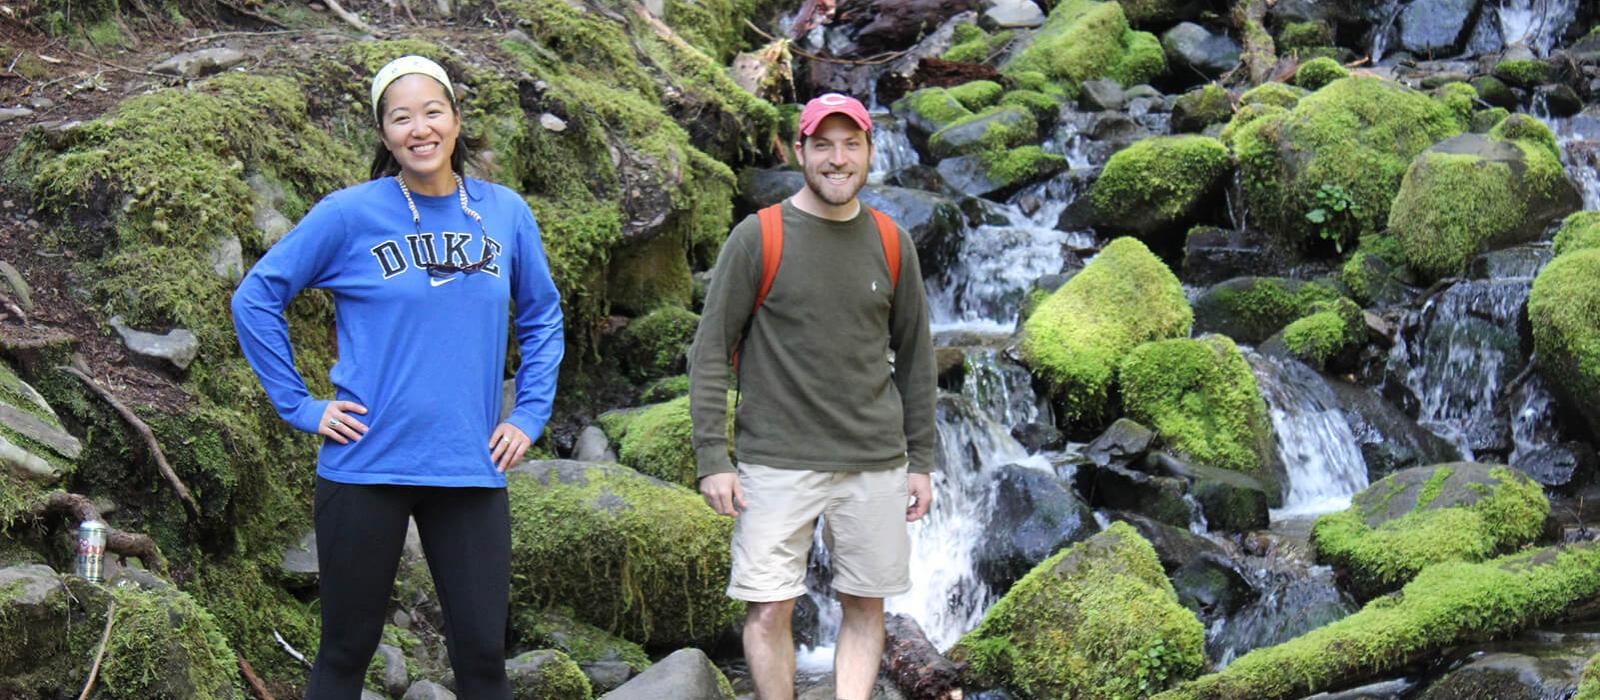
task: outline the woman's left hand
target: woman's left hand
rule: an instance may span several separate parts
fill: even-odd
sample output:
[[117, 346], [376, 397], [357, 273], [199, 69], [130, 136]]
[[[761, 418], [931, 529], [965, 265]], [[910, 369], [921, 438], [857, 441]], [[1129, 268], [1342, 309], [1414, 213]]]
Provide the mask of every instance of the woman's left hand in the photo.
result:
[[491, 459], [495, 462], [497, 470], [502, 473], [522, 460], [532, 442], [524, 432], [510, 423], [502, 423], [497, 426], [489, 440], [489, 446], [491, 450]]

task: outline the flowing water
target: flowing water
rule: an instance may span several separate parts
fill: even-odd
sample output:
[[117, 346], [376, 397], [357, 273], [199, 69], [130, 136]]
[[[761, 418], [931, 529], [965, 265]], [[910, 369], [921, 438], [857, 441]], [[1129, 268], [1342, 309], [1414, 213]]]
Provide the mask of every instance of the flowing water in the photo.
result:
[[1272, 513], [1273, 518], [1310, 515], [1340, 510], [1348, 506], [1351, 497], [1368, 485], [1367, 468], [1356, 439], [1334, 395], [1320, 375], [1305, 364], [1291, 359], [1281, 359], [1245, 351], [1268, 408], [1279, 456], [1286, 469], [1287, 487], [1282, 508]]

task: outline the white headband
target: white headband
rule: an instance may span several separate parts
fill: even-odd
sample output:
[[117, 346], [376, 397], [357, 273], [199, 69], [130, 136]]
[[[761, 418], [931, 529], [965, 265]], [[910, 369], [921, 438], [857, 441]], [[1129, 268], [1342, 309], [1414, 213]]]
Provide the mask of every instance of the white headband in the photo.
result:
[[407, 55], [393, 60], [380, 69], [374, 78], [371, 89], [371, 104], [375, 119], [381, 123], [381, 116], [378, 112], [379, 103], [384, 92], [390, 84], [401, 77], [411, 74], [422, 74], [437, 80], [444, 88], [449, 97], [454, 100], [453, 87], [444, 69], [435, 62], [425, 57], [414, 55]]

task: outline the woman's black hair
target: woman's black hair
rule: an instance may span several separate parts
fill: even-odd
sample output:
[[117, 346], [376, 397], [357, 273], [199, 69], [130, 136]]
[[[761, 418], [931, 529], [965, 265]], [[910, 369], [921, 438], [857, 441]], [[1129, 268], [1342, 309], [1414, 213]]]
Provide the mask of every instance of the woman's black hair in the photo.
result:
[[[393, 176], [401, 172], [399, 164], [380, 137], [372, 159], [370, 179], [377, 179]], [[450, 161], [452, 171], [464, 178], [466, 163], [470, 156], [470, 149], [477, 144], [459, 131]], [[383, 126], [381, 121], [386, 99], [386, 90], [384, 95], [380, 96], [377, 109], [377, 120], [376, 127], [381, 134]], [[452, 109], [459, 121], [461, 111], [452, 90], [446, 89], [445, 93]]]

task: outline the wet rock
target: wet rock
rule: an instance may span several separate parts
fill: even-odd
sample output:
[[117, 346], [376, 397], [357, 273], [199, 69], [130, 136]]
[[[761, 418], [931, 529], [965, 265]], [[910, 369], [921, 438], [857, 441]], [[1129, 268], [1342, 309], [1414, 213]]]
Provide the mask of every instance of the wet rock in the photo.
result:
[[884, 178], [883, 185], [920, 190], [928, 192], [946, 194], [959, 194], [950, 191], [936, 169], [931, 166], [920, 164], [913, 164], [890, 173]]
[[1132, 420], [1125, 418], [1119, 418], [1104, 432], [1088, 444], [1083, 454], [1098, 465], [1106, 465], [1115, 462], [1128, 463], [1141, 459], [1155, 440], [1155, 433], [1148, 428]]
[[1059, 448], [1062, 444], [1064, 436], [1060, 430], [1053, 425], [1047, 423], [1029, 422], [1014, 426], [1009, 433], [1031, 453], [1035, 453], [1043, 450]]
[[1242, 231], [1211, 226], [1197, 226], [1189, 231], [1185, 239], [1182, 278], [1185, 283], [1193, 285], [1212, 285], [1243, 275], [1268, 273], [1284, 268], [1290, 253], [1281, 249], [1272, 239], [1257, 232]]
[[1514, 110], [1518, 105], [1518, 99], [1509, 86], [1496, 77], [1486, 75], [1473, 79], [1470, 84], [1478, 91], [1480, 99], [1491, 106]]
[[589, 462], [615, 462], [618, 458], [602, 428], [596, 425], [586, 426], [580, 433], [574, 446], [573, 460]]
[[125, 325], [120, 316], [113, 316], [108, 322], [119, 334], [128, 350], [136, 355], [169, 362], [179, 370], [185, 370], [197, 355], [199, 350], [199, 340], [192, 332], [181, 328], [175, 329], [163, 335], [159, 335], [133, 329]]
[[1281, 503], [1281, 494], [1268, 491], [1269, 487], [1260, 480], [1239, 472], [1187, 462], [1164, 452], [1156, 452], [1146, 457], [1146, 468], [1161, 474], [1182, 479], [1188, 484], [1188, 489], [1198, 503], [1209, 530], [1236, 533], [1265, 529], [1269, 524], [1269, 506]]
[[599, 661], [578, 665], [582, 672], [589, 681], [593, 693], [605, 693], [617, 688], [624, 684], [635, 675], [633, 670], [628, 664], [617, 661]]
[[401, 700], [456, 700], [457, 696], [442, 685], [428, 680], [421, 680], [411, 686], [405, 693]]
[[1041, 26], [1045, 20], [1045, 14], [1033, 0], [985, 0], [983, 13], [980, 20], [981, 25], [998, 29], [1031, 29]]
[[965, 11], [978, 9], [980, 3], [976, 0], [863, 0], [841, 7], [829, 25], [827, 43], [836, 55], [870, 56], [874, 54], [906, 49], [932, 33], [953, 16]]
[[1498, 652], [1484, 655], [1449, 673], [1433, 684], [1419, 696], [1419, 700], [1454, 700], [1458, 698], [1494, 698], [1498, 700], [1538, 700], [1567, 697], [1576, 689], [1587, 657], [1575, 654], [1561, 655], [1541, 654], [1537, 656], [1514, 653]]
[[30, 116], [35, 113], [33, 110], [25, 107], [13, 107], [11, 108], [0, 108], [0, 124], [4, 124], [13, 120]]
[[1338, 401], [1343, 414], [1358, 443], [1368, 469], [1369, 483], [1395, 472], [1413, 467], [1459, 460], [1460, 452], [1448, 442], [1422, 427], [1397, 407], [1369, 388], [1330, 378], [1324, 378]]
[[181, 53], [170, 57], [152, 67], [153, 72], [177, 76], [188, 79], [202, 77], [223, 71], [245, 61], [245, 53], [231, 48], [219, 47]]
[[1013, 106], [998, 108], [990, 113], [958, 122], [936, 132], [930, 137], [928, 145], [930, 155], [937, 160], [999, 147], [1014, 147], [1024, 145], [1037, 139], [1038, 125], [1030, 112], [1022, 107]]
[[672, 653], [617, 689], [602, 696], [602, 700], [657, 700], [670, 697], [676, 700], [733, 700], [732, 696], [719, 689], [718, 680], [722, 674], [704, 653], [698, 649], [686, 648]]
[[1511, 465], [1544, 486], [1559, 489], [1570, 488], [1589, 483], [1596, 469], [1597, 459], [1593, 448], [1583, 442], [1568, 442], [1550, 445], [1544, 445], [1517, 456]]
[[1090, 138], [1097, 141], [1102, 141], [1115, 148], [1119, 149], [1137, 140], [1151, 136], [1153, 134], [1136, 120], [1122, 113], [1106, 113], [1097, 118], [1088, 131]]
[[1258, 344], [1289, 323], [1307, 314], [1313, 303], [1333, 301], [1339, 297], [1338, 292], [1326, 284], [1295, 279], [1260, 277], [1241, 277], [1219, 283], [1203, 291], [1193, 303], [1195, 333], [1221, 333], [1243, 344]]
[[975, 567], [979, 576], [994, 590], [1006, 590], [1038, 563], [1063, 547], [1087, 538], [1097, 530], [1093, 514], [1087, 505], [1053, 474], [1017, 465], [1006, 465], [996, 476], [994, 506], [982, 545], [977, 549]]
[[215, 239], [211, 248], [207, 254], [209, 263], [214, 274], [220, 278], [231, 283], [237, 283], [244, 276], [244, 266], [241, 243], [237, 236], [231, 235], [226, 235]]
[[1225, 123], [1232, 117], [1233, 111], [1230, 97], [1226, 89], [1214, 84], [1209, 84], [1179, 96], [1174, 102], [1171, 122], [1174, 129], [1183, 132], [1200, 132], [1211, 126]]
[[1143, 515], [1175, 527], [1187, 528], [1192, 518], [1191, 508], [1184, 498], [1185, 492], [1184, 481], [1178, 478], [1154, 476], [1115, 465], [1103, 466], [1088, 464], [1077, 466], [1073, 479], [1075, 488], [1094, 507], [1127, 511]]
[[1186, 530], [1126, 512], [1112, 512], [1111, 518], [1131, 525], [1152, 544], [1163, 568], [1171, 579], [1180, 603], [1208, 622], [1231, 614], [1259, 596], [1235, 563], [1222, 548], [1211, 541]]
[[944, 270], [959, 249], [964, 217], [960, 207], [953, 199], [933, 193], [900, 187], [868, 186], [861, 191], [860, 199], [863, 204], [888, 214], [909, 235], [919, 254], [924, 276], [933, 276]]
[[1569, 117], [1580, 112], [1585, 107], [1582, 99], [1573, 88], [1563, 83], [1540, 85], [1535, 91], [1536, 96], [1543, 97], [1551, 116], [1561, 118]]
[[1162, 35], [1161, 42], [1169, 62], [1169, 71], [1180, 72], [1187, 68], [1208, 78], [1216, 78], [1237, 66], [1240, 60], [1240, 45], [1226, 34], [1214, 33], [1199, 25], [1189, 21], [1177, 25]]
[[391, 696], [400, 695], [406, 693], [410, 685], [410, 680], [404, 653], [399, 649], [388, 644], [379, 644], [376, 651], [376, 656], [382, 664], [380, 679], [385, 691]]
[[1469, 21], [1481, 0], [1415, 0], [1402, 10], [1398, 19], [1400, 45], [1404, 50], [1421, 55], [1437, 54], [1442, 55], [1455, 53], [1465, 42], [1473, 28]]
[[1126, 99], [1121, 85], [1117, 81], [1109, 79], [1096, 79], [1083, 82], [1078, 102], [1080, 108], [1089, 111], [1112, 111], [1120, 109], [1124, 104]]

